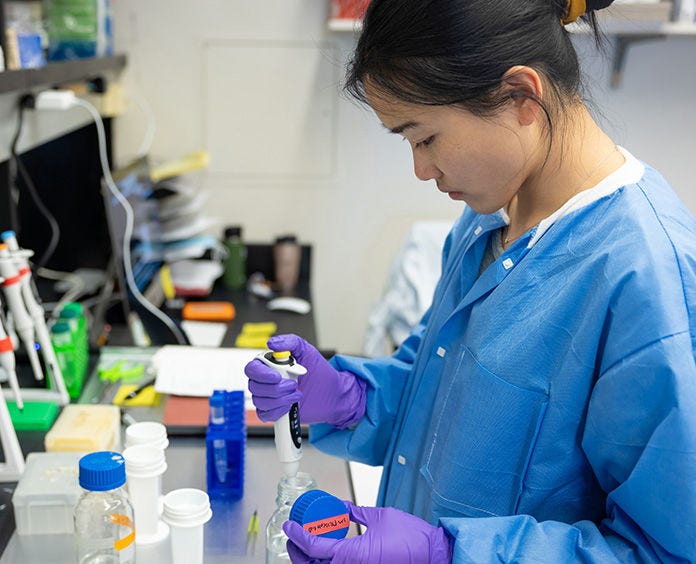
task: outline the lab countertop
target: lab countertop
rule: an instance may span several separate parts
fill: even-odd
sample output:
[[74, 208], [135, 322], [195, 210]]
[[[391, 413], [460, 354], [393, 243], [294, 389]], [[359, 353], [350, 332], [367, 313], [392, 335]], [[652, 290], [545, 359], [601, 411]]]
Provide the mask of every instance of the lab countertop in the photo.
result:
[[[281, 473], [272, 438], [259, 437], [247, 439], [245, 471], [244, 497], [237, 501], [211, 499], [212, 518], [204, 527], [204, 560], [205, 564], [263, 562], [265, 558], [265, 526], [274, 510], [277, 485]], [[170, 437], [170, 445], [166, 452], [168, 468], [163, 477], [163, 493], [186, 486], [206, 490], [205, 444], [201, 437]], [[70, 535], [46, 535], [20, 536], [14, 533], [0, 559], [0, 564], [20, 564], [70, 563], [75, 561], [74, 537]], [[319, 488], [326, 490], [340, 498], [354, 500], [347, 462], [319, 452], [309, 444], [305, 443], [301, 469], [314, 477]], [[169, 539], [159, 544], [136, 549], [136, 560], [149, 564], [166, 564], [171, 562]], [[248, 522], [256, 509], [258, 513], [259, 530], [256, 541], [247, 543]]]
[[[208, 564], [236, 562], [263, 562], [265, 558], [265, 525], [275, 509], [277, 486], [281, 473], [272, 437], [247, 437], [245, 457], [245, 478], [243, 499], [236, 501], [211, 499], [213, 515], [204, 530], [205, 541], [204, 562]], [[205, 439], [201, 436], [169, 436], [170, 444], [166, 452], [168, 468], [163, 477], [163, 493], [185, 487], [206, 490], [206, 470]], [[233, 346], [235, 338], [244, 322], [275, 321], [278, 326], [278, 333], [293, 332], [299, 334], [311, 342], [316, 342], [312, 312], [306, 316], [284, 312], [270, 312], [263, 301], [253, 300], [244, 294], [225, 291], [209, 298], [231, 300], [237, 309], [237, 316], [231, 324], [222, 346]], [[13, 532], [0, 559], [0, 564], [24, 564], [69, 563], [75, 561], [74, 537], [70, 535], [20, 536]], [[321, 453], [305, 441], [301, 469], [314, 477], [318, 486], [342, 499], [354, 500], [353, 487], [347, 462]], [[0, 484], [0, 548], [14, 527], [10, 498], [15, 484]], [[162, 543], [143, 549], [137, 549], [138, 562], [150, 564], [171, 563], [169, 539]], [[161, 420], [164, 408], [163, 404], [155, 408], [127, 408], [127, 412], [137, 421]], [[25, 455], [36, 450], [43, 450], [43, 432], [22, 432], [20, 438]], [[93, 372], [85, 386], [80, 402], [91, 403], [100, 397], [103, 387]], [[257, 539], [247, 545], [247, 532], [250, 518], [257, 509], [259, 527]], [[309, 298], [309, 289], [301, 285], [297, 295]], [[140, 349], [140, 353], [149, 357], [154, 349]], [[350, 535], [356, 534], [355, 526], [351, 526]]]

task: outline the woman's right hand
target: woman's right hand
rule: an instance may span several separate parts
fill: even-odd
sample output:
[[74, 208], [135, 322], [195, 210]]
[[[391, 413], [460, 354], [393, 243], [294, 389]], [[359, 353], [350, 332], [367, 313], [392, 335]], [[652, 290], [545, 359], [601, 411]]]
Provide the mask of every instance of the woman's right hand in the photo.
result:
[[297, 385], [293, 380], [282, 378], [280, 374], [256, 358], [246, 365], [245, 372], [249, 380], [249, 389], [259, 417], [263, 421], [275, 421], [290, 410], [293, 403], [298, 402], [300, 421], [304, 423], [327, 423], [340, 428], [345, 428], [355, 423], [365, 414], [365, 383], [349, 371], [340, 372], [328, 363], [317, 349], [296, 334], [272, 336], [267, 343], [270, 349], [276, 351], [290, 351], [299, 364], [306, 368], [307, 373], [299, 377]]

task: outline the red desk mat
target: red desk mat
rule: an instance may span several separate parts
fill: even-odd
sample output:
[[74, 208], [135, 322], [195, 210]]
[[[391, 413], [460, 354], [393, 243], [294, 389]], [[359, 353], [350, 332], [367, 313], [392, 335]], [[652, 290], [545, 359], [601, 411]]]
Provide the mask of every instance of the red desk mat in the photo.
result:
[[[163, 419], [163, 423], [167, 428], [168, 434], [205, 434], [207, 428], [209, 416], [209, 398], [171, 395], [167, 397]], [[273, 423], [263, 423], [258, 417], [255, 409], [246, 410], [246, 424], [248, 434], [273, 434]]]

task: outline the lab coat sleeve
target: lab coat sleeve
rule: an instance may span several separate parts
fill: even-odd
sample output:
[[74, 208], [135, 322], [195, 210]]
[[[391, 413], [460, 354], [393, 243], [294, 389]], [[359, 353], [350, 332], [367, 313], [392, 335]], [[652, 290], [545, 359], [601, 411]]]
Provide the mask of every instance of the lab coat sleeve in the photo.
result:
[[420, 344], [428, 314], [427, 312], [421, 322], [391, 357], [368, 359], [346, 356], [336, 356], [330, 361], [338, 370], [351, 372], [366, 383], [366, 413], [353, 429], [340, 430], [329, 425], [319, 424], [310, 426], [310, 440], [318, 449], [332, 455], [373, 465], [383, 464], [387, 448], [391, 439], [402, 394]]
[[637, 351], [608, 369], [598, 380], [591, 396], [582, 442], [582, 446], [602, 488], [607, 493], [605, 518], [598, 524], [587, 521], [570, 524], [550, 521], [538, 522], [526, 515], [484, 518], [442, 518], [441, 523], [454, 539], [454, 562], [498, 562], [502, 561], [547, 562], [696, 562], [696, 556], [696, 384], [696, 372], [690, 334], [685, 333], [668, 336]]
[[[368, 359], [337, 355], [330, 361], [337, 369], [350, 371], [366, 382], [366, 413], [353, 429], [340, 430], [329, 425], [320, 424], [310, 425], [310, 441], [320, 450], [328, 454], [372, 465], [382, 465], [394, 431], [397, 414], [406, 383], [409, 377], [429, 319], [431, 309], [428, 309], [416, 327], [391, 357]], [[459, 237], [467, 218], [469, 211], [457, 222], [445, 240], [442, 252], [442, 273], [446, 272], [449, 264], [453, 242]], [[435, 296], [439, 294], [442, 277], [435, 290]]]

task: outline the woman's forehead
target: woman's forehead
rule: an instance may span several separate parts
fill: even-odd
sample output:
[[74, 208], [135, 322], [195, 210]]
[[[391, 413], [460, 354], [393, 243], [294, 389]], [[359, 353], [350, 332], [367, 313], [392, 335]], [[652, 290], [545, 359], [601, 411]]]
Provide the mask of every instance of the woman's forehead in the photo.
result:
[[407, 120], [414, 121], [425, 119], [430, 114], [435, 107], [426, 105], [409, 103], [399, 99], [392, 95], [383, 91], [373, 88], [366, 84], [365, 91], [368, 102], [371, 107], [389, 129], [396, 127], [395, 122]]

